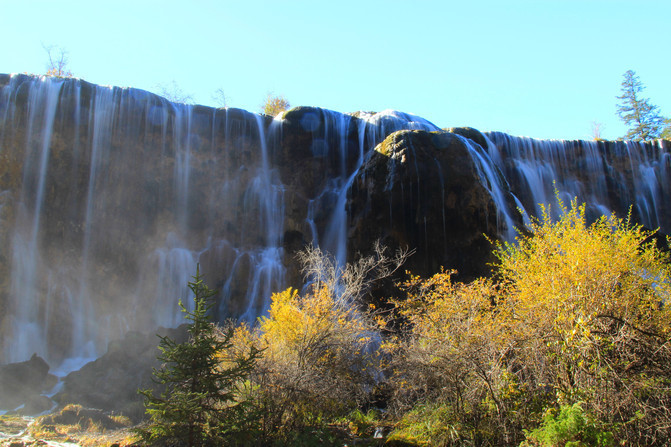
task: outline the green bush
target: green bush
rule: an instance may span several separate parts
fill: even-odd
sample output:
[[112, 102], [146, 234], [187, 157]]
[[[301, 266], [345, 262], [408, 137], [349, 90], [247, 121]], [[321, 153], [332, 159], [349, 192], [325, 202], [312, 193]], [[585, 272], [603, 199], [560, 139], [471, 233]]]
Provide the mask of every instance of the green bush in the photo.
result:
[[380, 425], [380, 412], [376, 410], [370, 410], [364, 414], [360, 409], [356, 409], [340, 420], [340, 423], [347, 425], [348, 430], [352, 432], [354, 435], [362, 437], [373, 437], [376, 427]]
[[585, 412], [580, 403], [565, 405], [560, 408], [558, 416], [554, 410], [548, 410], [540, 427], [534, 430], [525, 431], [527, 440], [522, 443], [521, 447], [537, 446], [542, 447], [609, 447], [614, 445], [614, 438], [612, 432], [606, 431]]
[[388, 442], [400, 442], [411, 445], [434, 446], [469, 445], [464, 435], [467, 430], [456, 420], [453, 409], [447, 404], [433, 403], [418, 405], [405, 414], [388, 437]]

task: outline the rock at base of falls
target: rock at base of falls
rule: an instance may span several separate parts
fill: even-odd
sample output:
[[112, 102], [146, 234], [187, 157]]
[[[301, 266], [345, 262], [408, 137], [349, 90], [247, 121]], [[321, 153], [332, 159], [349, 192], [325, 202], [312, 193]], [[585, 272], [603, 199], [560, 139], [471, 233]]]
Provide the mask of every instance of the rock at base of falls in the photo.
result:
[[184, 342], [187, 337], [186, 324], [174, 329], [159, 328], [156, 333], [142, 333], [134, 331], [130, 332], [121, 340], [111, 342], [106, 353], [99, 358], [85, 365], [79, 370], [68, 374], [63, 380], [63, 388], [53, 399], [60, 405], [75, 404], [123, 414], [135, 421], [142, 419], [145, 411], [143, 396], [138, 393], [138, 389], [152, 388], [156, 391], [158, 386], [152, 379], [153, 369], [161, 366], [157, 358], [159, 354], [159, 335], [168, 337], [179, 343]]
[[0, 366], [0, 408], [4, 410], [12, 410], [22, 407], [19, 411], [24, 414], [36, 414], [48, 410], [51, 406], [51, 400], [41, 395], [56, 384], [57, 378], [49, 373], [49, 366], [45, 360], [35, 354], [29, 360]]

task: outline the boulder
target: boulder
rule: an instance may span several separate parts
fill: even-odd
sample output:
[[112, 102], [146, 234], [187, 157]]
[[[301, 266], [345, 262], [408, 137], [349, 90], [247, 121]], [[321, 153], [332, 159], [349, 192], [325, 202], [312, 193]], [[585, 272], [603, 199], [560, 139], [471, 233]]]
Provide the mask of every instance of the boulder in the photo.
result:
[[136, 421], [142, 419], [144, 415], [143, 399], [137, 390], [149, 388], [157, 389], [158, 385], [152, 380], [153, 368], [159, 368], [160, 364], [157, 358], [160, 352], [158, 348], [159, 336], [167, 336], [180, 343], [187, 339], [186, 325], [183, 325], [176, 329], [159, 328], [158, 334], [146, 334], [138, 332], [129, 332], [124, 339], [110, 343], [107, 352], [101, 357], [87, 364], [79, 370], [68, 374], [64, 379], [63, 389], [53, 397], [59, 405], [76, 404], [86, 407], [121, 413]]
[[23, 416], [32, 416], [47, 412], [53, 408], [55, 404], [49, 397], [42, 395], [35, 395], [28, 398], [22, 407], [17, 410], [16, 413]]
[[[416, 251], [406, 265], [406, 269], [418, 274], [430, 275], [444, 268], [457, 270], [463, 280], [489, 274], [493, 247], [490, 241], [500, 239], [506, 230], [505, 223], [497, 214], [499, 208], [490, 190], [492, 185], [485, 185], [482, 172], [474, 157], [482, 156], [474, 142], [463, 136], [448, 132], [398, 131], [390, 135], [377, 146], [358, 174], [350, 192], [348, 205], [350, 220], [350, 249], [352, 257], [358, 252], [365, 253], [373, 240], [379, 240], [390, 248], [405, 247]], [[514, 197], [505, 189], [504, 196], [508, 209], [515, 210]], [[517, 212], [513, 217], [516, 226], [522, 226], [521, 216]]]
[[12, 410], [31, 401], [37, 401], [41, 394], [54, 386], [57, 380], [55, 376], [49, 374], [49, 364], [35, 353], [29, 360], [0, 366], [0, 409], [8, 410]]
[[469, 127], [454, 127], [452, 128], [444, 129], [448, 132], [455, 134], [460, 135], [474, 142], [479, 145], [483, 148], [487, 148], [488, 143], [486, 138], [479, 130]]

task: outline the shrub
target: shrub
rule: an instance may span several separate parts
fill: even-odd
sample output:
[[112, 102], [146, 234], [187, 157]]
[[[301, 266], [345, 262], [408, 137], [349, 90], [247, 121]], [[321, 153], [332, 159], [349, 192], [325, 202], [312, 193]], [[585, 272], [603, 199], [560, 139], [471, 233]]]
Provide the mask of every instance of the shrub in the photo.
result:
[[671, 434], [671, 352], [669, 345], [671, 330], [671, 308], [667, 305], [671, 292], [668, 257], [656, 247], [649, 231], [614, 216], [602, 217], [590, 225], [586, 222], [585, 207], [573, 201], [569, 210], [558, 201], [564, 216], [554, 223], [547, 209], [540, 220], [533, 221], [530, 227], [532, 236], [519, 238], [518, 244], [498, 246], [499, 273], [507, 289], [505, 303], [498, 307], [512, 339], [520, 341], [516, 356], [520, 364], [530, 365], [536, 373], [537, 379], [552, 386], [556, 392], [558, 405], [570, 405], [583, 400], [587, 410], [599, 420], [609, 424], [618, 437], [636, 444], [654, 445], [665, 443]]
[[268, 93], [261, 108], [261, 112], [267, 115], [272, 116], [276, 116], [280, 113], [285, 111], [289, 109], [290, 105], [289, 101], [282, 95], [273, 95], [272, 93]]
[[492, 280], [481, 279], [465, 285], [451, 282], [451, 272], [441, 272], [428, 279], [413, 277], [404, 284], [409, 300], [396, 302], [397, 322], [404, 323], [386, 346], [392, 360], [389, 365], [395, 412], [401, 414], [420, 402], [441, 404], [441, 419], [447, 426], [458, 427], [461, 443], [508, 445], [522, 441], [522, 429], [540, 425], [544, 407], [569, 407], [583, 401], [583, 409], [618, 438], [635, 445], [663, 445], [671, 434], [671, 311], [668, 305], [671, 290], [668, 259], [651, 241], [652, 233], [615, 216], [603, 217], [591, 224], [586, 223], [585, 206], [573, 201], [569, 210], [558, 200], [563, 216], [554, 222], [547, 208], [540, 219], [532, 221], [527, 234], [519, 235], [517, 243], [497, 245], [497, 277]]
[[260, 425], [268, 444], [274, 439], [287, 442], [300, 434], [321, 433], [326, 426], [353, 411], [365, 407], [380, 372], [377, 351], [379, 340], [374, 310], [363, 305], [363, 297], [373, 282], [391, 274], [405, 259], [406, 254], [399, 253], [393, 258], [384, 255], [382, 248], [378, 246], [374, 255], [362, 258], [353, 264], [339, 266], [335, 259], [316, 248], [310, 247], [299, 256], [309, 284], [302, 294], [292, 288], [273, 294], [268, 316], [260, 318], [257, 328], [252, 329], [242, 326], [236, 329], [233, 344], [243, 350], [250, 345], [262, 352], [251, 376], [247, 390], [261, 419]]
[[608, 431], [602, 431], [594, 421], [584, 411], [580, 403], [576, 403], [570, 406], [566, 405], [560, 408], [559, 414], [551, 410], [547, 412], [540, 427], [531, 431], [525, 431], [527, 440], [522, 443], [520, 447], [529, 447], [533, 446], [546, 447], [562, 446], [569, 447], [609, 447], [614, 445], [614, 438], [612, 433]]
[[[401, 330], [383, 346], [391, 358], [387, 369], [391, 372], [388, 381], [392, 389], [391, 412], [406, 421], [402, 433], [430, 430], [421, 421], [432, 421], [430, 428], [442, 433], [440, 445], [461, 445], [478, 444], [486, 440], [494, 445], [508, 445], [522, 440], [521, 429], [531, 421], [537, 421], [549, 397], [547, 391], [532, 380], [527, 380], [528, 371], [518, 369], [510, 362], [516, 347], [505, 325], [501, 324], [497, 301], [501, 295], [499, 287], [491, 280], [481, 279], [468, 284], [454, 283], [451, 278], [454, 272], [443, 271], [427, 279], [413, 276], [402, 285], [409, 297], [395, 303], [397, 315], [404, 322]], [[421, 412], [417, 413], [416, 405], [420, 405]]]
[[467, 445], [463, 436], [465, 429], [454, 421], [454, 411], [448, 404], [440, 403], [429, 403], [415, 406], [412, 410], [404, 414], [388, 438], [389, 443], [400, 442], [410, 445], [433, 446]]
[[338, 422], [346, 424], [347, 427], [352, 434], [361, 437], [370, 437], [374, 436], [376, 428], [380, 425], [380, 421], [381, 415], [379, 411], [372, 409], [365, 413], [358, 408], [356, 408]]

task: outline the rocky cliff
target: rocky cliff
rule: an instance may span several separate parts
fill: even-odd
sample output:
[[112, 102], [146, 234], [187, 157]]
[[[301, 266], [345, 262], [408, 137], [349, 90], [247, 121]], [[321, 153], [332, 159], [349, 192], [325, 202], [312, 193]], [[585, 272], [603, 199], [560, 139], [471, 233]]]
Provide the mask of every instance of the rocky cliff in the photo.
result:
[[107, 343], [133, 330], [149, 331], [160, 326], [175, 327], [182, 322], [176, 302], [186, 296], [186, 285], [198, 262], [209, 285], [218, 289], [218, 316], [253, 320], [267, 309], [271, 293], [301, 282], [293, 255], [308, 243], [317, 244], [343, 262], [369, 249], [376, 238], [391, 246], [406, 246], [417, 251], [406, 267], [425, 275], [442, 267], [458, 269], [464, 277], [486, 274], [491, 248], [487, 238], [512, 240], [523, 221], [519, 208], [533, 215], [539, 202], [553, 202], [555, 187], [561, 196], [588, 202], [592, 214], [615, 211], [624, 216], [631, 205], [636, 220], [669, 233], [670, 163], [668, 143], [578, 142], [532, 140], [465, 128], [443, 130], [419, 117], [397, 112], [344, 114], [312, 107], [297, 107], [274, 119], [240, 110], [176, 104], [141, 90], [96, 86], [81, 80], [0, 75], [0, 299], [1, 361], [24, 361], [36, 352], [54, 365], [69, 357], [95, 357], [106, 351]]

